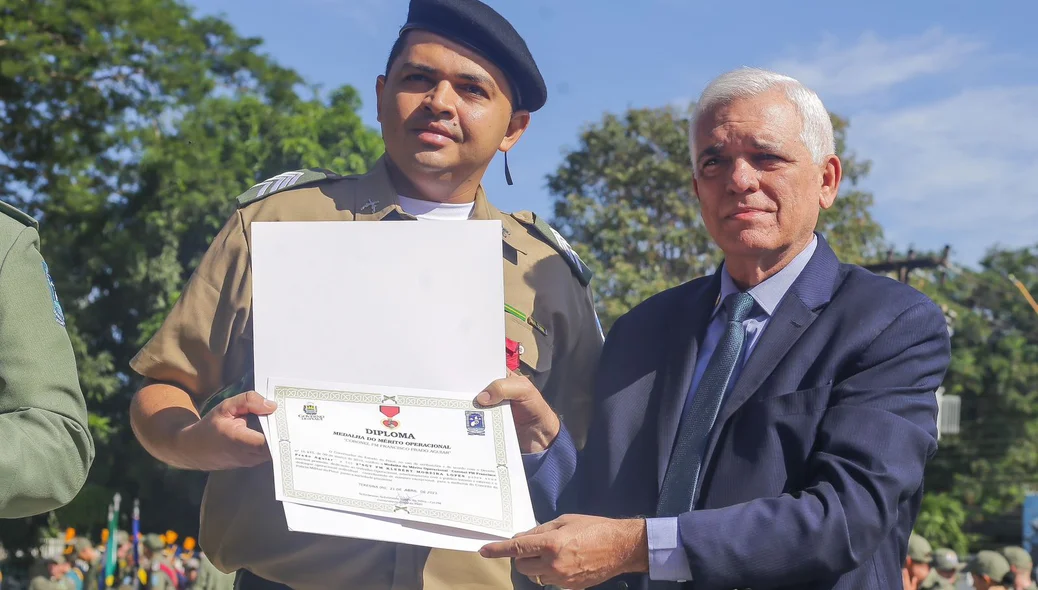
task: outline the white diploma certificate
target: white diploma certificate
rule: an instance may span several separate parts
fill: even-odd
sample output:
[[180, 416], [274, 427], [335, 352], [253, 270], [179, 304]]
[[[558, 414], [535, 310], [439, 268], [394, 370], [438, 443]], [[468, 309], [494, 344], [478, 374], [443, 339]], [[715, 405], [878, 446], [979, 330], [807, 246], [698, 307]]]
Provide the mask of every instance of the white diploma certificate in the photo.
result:
[[[387, 417], [379, 408], [389, 403], [288, 397], [275, 415], [260, 420], [272, 454], [277, 499], [282, 501], [289, 530], [469, 551], [536, 526], [509, 406], [483, 410], [483, 436], [449, 428], [452, 412], [464, 422], [475, 396], [492, 381], [505, 376], [504, 291], [502, 265], [502, 228], [499, 220], [457, 222], [393, 221], [379, 222], [272, 222], [252, 224], [254, 376], [257, 391], [273, 399], [300, 388], [346, 394], [440, 399], [460, 407], [450, 409], [429, 407], [427, 400], [400, 407], [398, 417]], [[372, 478], [358, 477], [356, 473], [376, 474], [377, 463], [446, 470], [465, 481], [465, 485], [423, 481], [417, 474], [365, 488]], [[369, 442], [368, 438], [451, 446], [451, 454], [433, 453], [434, 447]], [[370, 430], [413, 434], [413, 439], [366, 433]], [[315, 405], [323, 420], [307, 419], [306, 404]], [[331, 462], [331, 452], [342, 453], [334, 467], [316, 467], [320, 461]], [[505, 461], [496, 463], [500, 449], [493, 440], [504, 437]], [[314, 453], [305, 466], [296, 453]], [[381, 424], [389, 418], [400, 423], [395, 429]]]
[[471, 395], [432, 391], [306, 383], [270, 379], [267, 394], [280, 405], [270, 425], [278, 440], [280, 497], [283, 501], [377, 516], [453, 527], [505, 537], [513, 535], [515, 523], [511, 482], [514, 468], [505, 440], [505, 413], [503, 407], [485, 408], [474, 405]]

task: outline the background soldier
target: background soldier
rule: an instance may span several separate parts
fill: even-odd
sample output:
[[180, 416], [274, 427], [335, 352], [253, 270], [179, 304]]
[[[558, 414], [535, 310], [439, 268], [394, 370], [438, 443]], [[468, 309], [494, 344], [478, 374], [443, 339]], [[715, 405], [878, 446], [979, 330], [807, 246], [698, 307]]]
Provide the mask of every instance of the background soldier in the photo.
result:
[[81, 589], [86, 590], [97, 590], [99, 583], [99, 574], [100, 554], [88, 538], [78, 537], [73, 540], [73, 556], [74, 562], [71, 573], [81, 580]]
[[904, 590], [921, 590], [935, 583], [931, 576], [933, 557], [932, 547], [928, 541], [920, 535], [913, 533], [909, 537], [907, 554], [903, 570]]
[[178, 577], [174, 569], [166, 558], [165, 553], [166, 544], [162, 537], [156, 534], [147, 534], [144, 539], [142, 545], [142, 560], [147, 565], [148, 579], [145, 588], [152, 590], [176, 590]]
[[949, 548], [941, 548], [934, 551], [932, 568], [935, 572], [954, 586], [958, 580], [960, 573], [966, 564], [960, 562], [955, 551]]
[[0, 201], [0, 427], [4, 447], [0, 457], [0, 518], [14, 518], [43, 513], [67, 504], [82, 488], [94, 456], [94, 445], [87, 426], [87, 411], [80, 387], [71, 343], [65, 328], [65, 318], [46, 263], [41, 255], [36, 220]]
[[977, 553], [968, 563], [964, 571], [972, 575], [974, 589], [979, 590], [1012, 590], [1002, 583], [1007, 576], [1011, 574], [1010, 564], [1000, 553], [984, 550]]
[[[339, 588], [357, 590], [485, 588], [509, 588], [513, 585], [509, 560], [484, 560], [476, 554], [288, 532], [282, 506], [275, 501], [269, 453], [263, 436], [247, 426], [255, 415], [271, 415], [274, 405], [252, 390], [252, 302], [249, 248], [253, 221], [339, 221], [496, 219], [502, 221], [505, 295], [506, 357], [510, 367], [531, 380], [582, 441], [590, 413], [590, 378], [603, 342], [589, 289], [590, 273], [555, 231], [531, 213], [504, 214], [488, 203], [480, 181], [496, 152], [512, 149], [546, 99], [545, 84], [523, 40], [505, 19], [477, 0], [415, 0], [375, 91], [386, 154], [367, 175], [343, 178], [325, 171], [306, 170], [281, 175], [253, 187], [238, 198], [238, 209], [215, 239], [167, 320], [131, 364], [147, 381], [134, 399], [131, 415], [136, 435], [152, 455], [176, 467], [210, 471], [201, 518], [200, 547], [222, 571], [240, 570], [239, 588], [269, 587], [272, 581], [300, 590]], [[417, 313], [412, 310], [386, 310], [386, 314]], [[515, 584], [531, 584], [524, 576], [517, 576]]]
[[65, 580], [67, 562], [62, 555], [42, 560], [42, 571], [31, 580], [29, 590], [66, 590], [70, 587], [69, 583]]
[[1004, 547], [1001, 552], [1008, 562], [1011, 570], [1015, 576], [1015, 587], [1009, 590], [1038, 590], [1038, 585], [1035, 584], [1033, 578], [1033, 560], [1027, 551], [1021, 547], [1017, 546]]

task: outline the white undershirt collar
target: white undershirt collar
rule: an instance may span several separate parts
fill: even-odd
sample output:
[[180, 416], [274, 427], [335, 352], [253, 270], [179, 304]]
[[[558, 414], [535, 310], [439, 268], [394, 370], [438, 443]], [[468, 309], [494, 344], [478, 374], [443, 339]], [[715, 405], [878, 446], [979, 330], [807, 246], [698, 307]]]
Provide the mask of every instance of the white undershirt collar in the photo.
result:
[[421, 220], [452, 221], [469, 219], [474, 207], [475, 202], [461, 203], [442, 203], [410, 198], [398, 194], [398, 202], [403, 211]]

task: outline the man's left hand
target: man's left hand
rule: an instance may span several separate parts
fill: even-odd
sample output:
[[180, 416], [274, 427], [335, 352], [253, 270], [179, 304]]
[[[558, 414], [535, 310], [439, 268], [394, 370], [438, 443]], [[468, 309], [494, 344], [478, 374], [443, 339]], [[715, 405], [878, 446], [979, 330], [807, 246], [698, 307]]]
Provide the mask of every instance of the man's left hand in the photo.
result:
[[566, 515], [516, 536], [511, 540], [492, 543], [483, 547], [479, 553], [486, 558], [514, 558], [516, 570], [542, 585], [555, 585], [569, 589], [578, 590], [599, 584], [617, 576], [628, 573], [648, 573], [649, 563], [646, 524], [643, 519], [621, 520], [582, 515]]

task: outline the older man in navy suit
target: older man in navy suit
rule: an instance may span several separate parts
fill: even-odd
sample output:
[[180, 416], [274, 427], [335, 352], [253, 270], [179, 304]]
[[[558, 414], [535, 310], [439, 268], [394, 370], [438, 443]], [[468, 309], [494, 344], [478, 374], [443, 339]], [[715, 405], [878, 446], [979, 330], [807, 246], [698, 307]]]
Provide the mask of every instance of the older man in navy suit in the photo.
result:
[[486, 545], [483, 556], [516, 558], [516, 569], [539, 583], [574, 588], [630, 588], [891, 590], [900, 587], [908, 538], [920, 507], [924, 467], [936, 450], [936, 391], [949, 365], [949, 338], [943, 313], [931, 300], [908, 286], [840, 262], [815, 227], [821, 210], [834, 204], [842, 177], [829, 115], [817, 95], [792, 78], [761, 70], [739, 69], [716, 78], [703, 92], [690, 126], [695, 189], [707, 229], [726, 257], [717, 272], [655, 295], [619, 319], [608, 336], [597, 373], [594, 417], [586, 446], [579, 454], [564, 426], [530, 384], [518, 376], [496, 382], [476, 398], [485, 405], [511, 400], [538, 518], [545, 524], [508, 541]]

